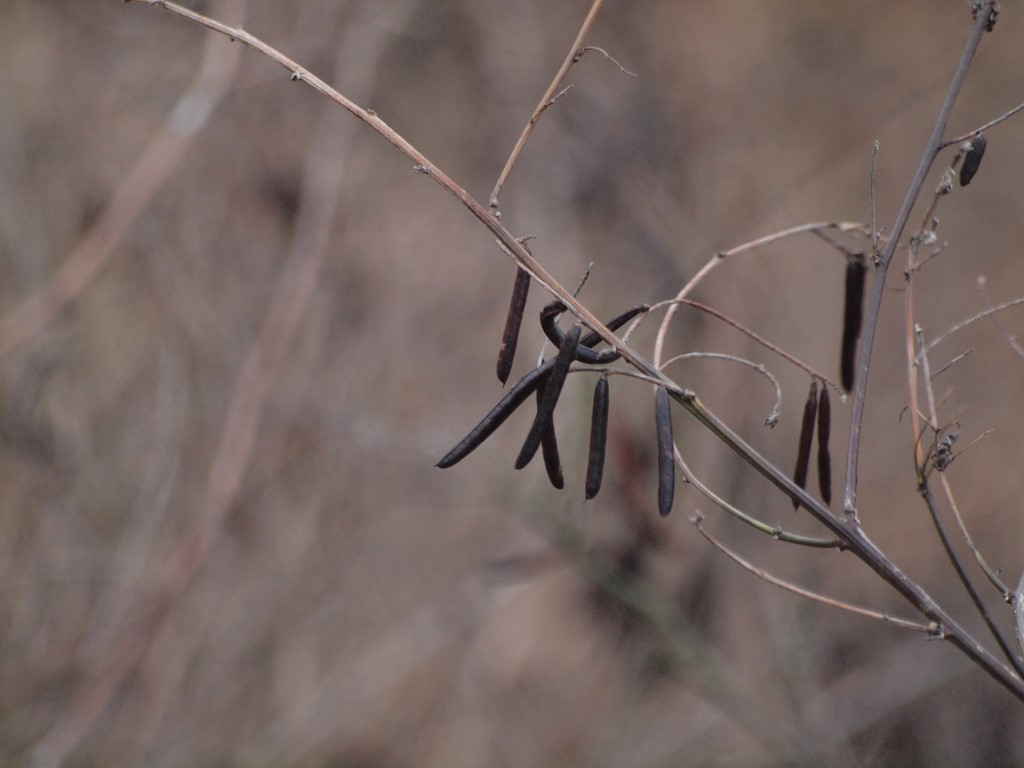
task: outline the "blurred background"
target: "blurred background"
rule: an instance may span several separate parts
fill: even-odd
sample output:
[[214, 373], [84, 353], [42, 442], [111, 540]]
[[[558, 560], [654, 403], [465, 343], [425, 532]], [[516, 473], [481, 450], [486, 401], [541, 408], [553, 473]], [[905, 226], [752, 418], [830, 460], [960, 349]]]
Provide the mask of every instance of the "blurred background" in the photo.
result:
[[[715, 536], [776, 576], [836, 597], [913, 619], [899, 599], [849, 554], [786, 546], [739, 524], [681, 483], [671, 517], [658, 518], [651, 388], [626, 377], [613, 377], [609, 452], [601, 495], [583, 503], [593, 375], [571, 376], [556, 418], [567, 488], [551, 489], [539, 460], [517, 473], [512, 464], [532, 417], [527, 406], [463, 463], [442, 472], [433, 465], [502, 397], [493, 367], [515, 269], [482, 226], [381, 138], [267, 59], [147, 4], [100, 0], [6, 0], [0, 8], [0, 762], [28, 766], [773, 766], [1020, 765], [1024, 760], [1024, 707], [947, 644], [796, 597], [753, 577], [707, 543], [688, 520], [699, 511]], [[877, 139], [877, 221], [892, 223], [972, 23], [965, 0], [877, 2], [608, 0], [588, 37], [631, 73], [592, 51], [568, 73], [572, 87], [542, 117], [499, 201], [504, 222], [564, 285], [574, 286], [594, 262], [580, 299], [600, 317], [672, 296], [718, 251], [813, 220], [868, 221], [872, 144]], [[486, 201], [521, 130], [569, 49], [590, 6], [589, 0], [212, 0], [188, 5], [258, 35], [383, 118], [480, 201]], [[1020, 333], [1022, 312], [1012, 310], [953, 335], [932, 351], [932, 369], [971, 353], [935, 379], [941, 420], [959, 429], [961, 447], [995, 427], [946, 473], [981, 552], [1014, 586], [1024, 565], [1020, 469], [1024, 362], [1005, 338]], [[939, 254], [914, 276], [915, 320], [929, 339], [988, 306], [1024, 295], [1022, 179], [1024, 124], [1018, 118], [993, 129], [979, 175], [939, 206]], [[896, 254], [868, 394], [858, 503], [864, 529], [897, 563], [992, 646], [944, 557], [915, 488], [906, 386], [903, 249]], [[808, 234], [727, 260], [694, 294], [837, 380], [845, 258]], [[808, 376], [715, 319], [682, 309], [669, 330], [666, 353], [724, 352], [767, 365], [784, 389], [779, 426], [763, 426], [775, 396], [764, 378], [737, 364], [697, 358], [667, 369], [781, 468], [792, 467]], [[954, 135], [968, 131], [1024, 101], [1024, 19], [1011, 2], [979, 52], [949, 126]], [[678, 410], [677, 443], [700, 479], [748, 513], [797, 533], [822, 535], [810, 519]], [[512, 379], [531, 370], [542, 348], [536, 314], [547, 298], [534, 287]], [[840, 493], [849, 407], [833, 396], [834, 485]], [[992, 612], [1012, 642], [1012, 614], [984, 582]], [[631, 339], [650, 358], [658, 319], [647, 320]]]

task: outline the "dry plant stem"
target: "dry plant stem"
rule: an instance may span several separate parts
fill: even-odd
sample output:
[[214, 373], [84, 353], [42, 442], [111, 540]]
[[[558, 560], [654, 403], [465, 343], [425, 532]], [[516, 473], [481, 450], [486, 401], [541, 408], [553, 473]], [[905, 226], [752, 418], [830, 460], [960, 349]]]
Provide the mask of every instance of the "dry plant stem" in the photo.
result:
[[904, 574], [866, 535], [859, 525], [850, 525], [848, 520], [837, 517], [819, 501], [800, 488], [771, 464], [704, 406], [692, 391], [670, 390], [670, 394], [711, 431], [747, 461], [753, 467], [792, 499], [799, 502], [811, 515], [842, 541], [845, 546], [935, 625], [935, 636], [951, 643], [1021, 701], [1024, 702], [1024, 681], [984, 647], [929, 596], [924, 589]]
[[204, 50], [200, 74], [178, 101], [169, 118], [151, 140], [138, 161], [117, 187], [99, 217], [77, 244], [47, 284], [0, 318], [0, 355], [7, 353], [39, 332], [59, 314], [63, 307], [80, 293], [107, 263], [130, 228], [158, 191], [180, 165], [181, 159], [231, 86], [237, 69], [239, 50], [209, 40]]
[[[918, 477], [918, 489], [928, 509], [940, 540], [957, 575], [975, 606], [1000, 648], [1019, 676], [1024, 677], [1024, 662], [1011, 648], [996, 625], [955, 550], [942, 522], [928, 483], [929, 473], [928, 468], [919, 464]], [[956, 520], [970, 548], [985, 572], [990, 572], [977, 550], [959, 513], [945, 472], [940, 472], [944, 488], [955, 513]], [[930, 418], [933, 425], [939, 422], [930, 373], [927, 354], [920, 354], [920, 360]], [[923, 346], [923, 335], [918, 328], [915, 338], [919, 346]], [[912, 293], [912, 283], [908, 282], [908, 294]], [[995, 574], [989, 574], [990, 581]], [[1002, 591], [1005, 597], [1006, 592], [1005, 587]]]
[[887, 241], [880, 255], [862, 330], [861, 347], [855, 381], [847, 453], [843, 507], [850, 527], [858, 526], [856, 505], [857, 471], [867, 383], [875, 334], [878, 326], [881, 305], [885, 292], [886, 275], [901, 236], [922, 189], [929, 171], [942, 146], [942, 138], [950, 115], [986, 27], [993, 4], [991, 0], [980, 7], [930, 136]]
[[942, 143], [941, 148], [945, 148], [970, 139], [1007, 120], [1023, 110], [1024, 110], [1024, 103], [1022, 103], [996, 118], [966, 134], [947, 140]]
[[[765, 348], [816, 378], [833, 387], [836, 391], [840, 391], [839, 385], [810, 366], [718, 310], [704, 304], [684, 298], [678, 298], [660, 302], [650, 307], [648, 315], [663, 307], [684, 304], [706, 313], [724, 322], [747, 336]], [[665, 366], [669, 363], [664, 363], [661, 367]]]
[[[168, 0], [143, 0], [253, 48], [288, 70], [294, 80], [302, 80], [344, 108], [381, 135], [415, 163], [418, 171], [427, 175], [452, 194], [495, 235], [516, 261], [591, 328], [622, 354], [623, 358], [641, 373], [667, 385], [674, 399], [775, 486], [800, 503], [864, 562], [938, 628], [936, 634], [954, 645], [1020, 700], [1024, 702], [1024, 683], [1010, 670], [956, 623], [923, 589], [904, 574], [856, 526], [842, 522], [818, 501], [794, 485], [783, 472], [773, 465], [703, 406], [694, 393], [682, 390], [653, 365], [622, 342], [541, 267], [503, 226], [476, 201], [378, 117], [355, 104], [293, 61], [254, 36], [189, 10]], [[951, 104], [984, 25], [976, 23], [947, 101]], [[869, 350], [882, 296], [877, 285], [872, 296], [873, 311], [868, 316], [869, 334], [863, 339]], [[904, 207], [909, 209], [921, 186], [928, 164], [923, 162], [915, 181]], [[862, 400], [869, 356], [862, 355], [861, 371], [858, 376], [858, 390]], [[896, 229], [886, 248], [891, 260], [898, 234]], [[945, 124], [950, 109], [945, 106], [936, 129]], [[934, 140], [924, 158], [930, 163], [934, 155]], [[704, 276], [714, 266], [714, 260], [700, 272]], [[904, 226], [910, 210], [900, 216]], [[806, 226], [798, 231], [809, 231], [812, 227]], [[859, 442], [859, 421], [856, 426]]]
[[781, 413], [782, 393], [782, 388], [777, 379], [765, 366], [754, 361], [723, 353], [701, 352], [691, 352], [678, 355], [665, 362], [663, 368], [667, 368], [672, 364], [679, 361], [691, 359], [714, 359], [723, 360], [748, 367], [766, 378], [775, 391], [775, 398], [772, 408], [763, 423], [767, 426], [772, 427], [776, 426]]
[[936, 630], [936, 626], [903, 619], [841, 601], [800, 587], [772, 575], [751, 563], [729, 548], [705, 530], [703, 526], [703, 517], [698, 513], [691, 521], [706, 540], [739, 565], [762, 580], [790, 592], [823, 604], [841, 609], [855, 614], [893, 624], [902, 628], [934, 635]]
[[517, 265], [525, 269], [542, 285], [565, 304], [569, 310], [620, 352], [624, 359], [639, 370], [657, 379], [667, 380], [653, 365], [629, 347], [617, 341], [613, 333], [540, 265], [516, 238], [492, 215], [463, 189], [374, 113], [359, 106], [296, 62], [253, 35], [193, 11], [169, 0], [136, 0], [165, 10], [250, 47], [266, 56], [290, 72], [292, 80], [304, 82], [348, 111], [383, 137], [413, 162], [415, 171], [428, 176], [458, 199], [469, 211], [489, 229]]
[[497, 213], [501, 192], [513, 168], [516, 163], [542, 114], [553, 102], [554, 98], [570, 68], [576, 62], [584, 40], [605, 0], [595, 0], [585, 19], [569, 52], [548, 88], [545, 92], [516, 143], [499, 177], [489, 199], [489, 205], [492, 211]]
[[934, 338], [925, 345], [922, 350], [922, 355], [931, 352], [936, 346], [944, 341], [951, 335], [976, 322], [999, 312], [1024, 304], [1024, 298], [1017, 298], [996, 306], [991, 307], [956, 324]]
[[692, 485], [710, 501], [725, 512], [754, 529], [784, 543], [788, 543], [816, 548], [844, 550], [844, 545], [838, 538], [824, 539], [809, 537], [788, 533], [780, 527], [770, 525], [743, 512], [720, 497], [700, 481], [687, 464], [678, 449], [674, 448], [675, 460], [687, 482]]

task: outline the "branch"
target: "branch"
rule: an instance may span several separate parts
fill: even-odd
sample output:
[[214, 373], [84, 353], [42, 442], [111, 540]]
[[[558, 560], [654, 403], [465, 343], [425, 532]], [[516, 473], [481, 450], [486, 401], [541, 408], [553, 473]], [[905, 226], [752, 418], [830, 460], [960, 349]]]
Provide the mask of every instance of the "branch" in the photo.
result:
[[932, 165], [943, 145], [942, 139], [948, 120], [983, 34], [990, 22], [994, 1], [988, 0], [978, 6], [973, 25], [932, 131], [888, 239], [880, 255], [865, 318], [861, 342], [861, 351], [855, 383], [847, 453], [844, 508], [847, 519], [851, 526], [858, 525], [856, 508], [857, 472], [867, 383], [875, 334], [878, 326], [882, 301], [884, 297], [886, 276], [896, 248]]

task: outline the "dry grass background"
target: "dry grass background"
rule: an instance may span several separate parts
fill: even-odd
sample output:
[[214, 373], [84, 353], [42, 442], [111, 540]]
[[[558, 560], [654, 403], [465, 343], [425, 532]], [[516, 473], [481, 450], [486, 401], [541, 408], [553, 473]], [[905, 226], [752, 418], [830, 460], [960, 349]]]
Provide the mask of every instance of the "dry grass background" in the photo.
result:
[[[538, 462], [519, 474], [511, 466], [529, 417], [517, 417], [468, 460], [446, 472], [432, 465], [500, 396], [492, 369], [513, 269], [480, 226], [379, 138], [262, 58], [154, 9], [105, 0], [8, 0], [0, 5], [0, 626], [0, 758], [5, 764], [279, 766], [1022, 765], [1024, 733], [1021, 705], [950, 648], [780, 593], [714, 553], [686, 520], [699, 507], [719, 535], [774, 572], [826, 592], [898, 613], [903, 606], [848, 555], [794, 550], [743, 531], [684, 488], [669, 519], [657, 520], [650, 390], [618, 379], [612, 389], [612, 449], [602, 495], [582, 504], [591, 381], [570, 381], [558, 421], [569, 488], [551, 491]], [[590, 37], [640, 77], [631, 78], [594, 53], [569, 73], [574, 88], [544, 116], [500, 202], [505, 221], [565, 285], [596, 263], [582, 298], [600, 315], [670, 296], [715, 251], [805, 220], [866, 218], [871, 144], [877, 137], [879, 221], [892, 221], [970, 24], [964, 0], [884, 2], [608, 2]], [[589, 1], [487, 0], [209, 0], [196, 8], [245, 27], [373, 109], [479, 199], [486, 198], [524, 122], [571, 44]], [[938, 350], [939, 363], [972, 346], [973, 355], [942, 379], [943, 413], [968, 437], [999, 428], [950, 469], [973, 531], [988, 557], [1013, 583], [1024, 566], [1019, 463], [1024, 365], [989, 324], [979, 323]], [[977, 179], [942, 205], [939, 236], [951, 244], [917, 279], [919, 321], [932, 334], [985, 306], [975, 279], [985, 274], [993, 302], [1023, 295], [1021, 189], [1024, 122], [997, 127]], [[900, 278], [895, 272], [870, 385], [860, 515], [871, 536], [940, 600], [969, 615], [914, 493], [902, 357]], [[699, 296], [830, 373], [837, 365], [843, 262], [811, 237], [738, 258], [706, 282]], [[673, 370], [781, 466], [790, 466], [806, 379], [710, 320], [682, 311], [671, 347], [732, 352], [769, 362], [785, 384], [784, 419], [773, 432], [759, 425], [771, 405], [764, 381], [726, 364], [699, 362]], [[1007, 3], [995, 34], [987, 36], [952, 121], [962, 133], [1022, 101], [1024, 18]], [[805, 533], [815, 528], [679, 412], [680, 444], [704, 479], [751, 512]], [[539, 329], [528, 323], [514, 376], [539, 352]], [[69, 300], [56, 309], [21, 303], [49, 284]], [[653, 323], [634, 338], [648, 352]]]

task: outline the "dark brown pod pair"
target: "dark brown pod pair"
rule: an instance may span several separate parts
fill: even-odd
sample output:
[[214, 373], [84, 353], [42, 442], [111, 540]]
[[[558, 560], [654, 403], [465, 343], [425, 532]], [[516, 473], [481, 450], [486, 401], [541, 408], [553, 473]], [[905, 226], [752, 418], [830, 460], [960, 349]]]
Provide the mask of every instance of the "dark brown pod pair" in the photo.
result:
[[980, 134], [969, 141], [969, 147], [964, 158], [959, 175], [959, 181], [961, 186], [967, 186], [973, 178], [979, 167], [987, 146], [987, 138]]
[[[830, 403], [827, 387], [823, 383], [819, 399], [817, 380], [812, 379], [810, 390], [805, 405], [800, 432], [797, 461], [793, 476], [794, 483], [802, 489], [806, 489], [807, 476], [809, 471], [810, 457], [816, 422], [818, 427], [818, 463], [819, 486], [822, 498], [827, 506], [831, 501], [831, 461], [828, 445], [830, 429]], [[794, 509], [799, 508], [799, 502], [794, 500]]]
[[854, 382], [858, 340], [861, 331], [863, 298], [866, 275], [866, 268], [860, 255], [848, 261], [846, 272], [843, 331], [841, 349], [841, 380], [843, 388], [848, 392], [852, 390]]

